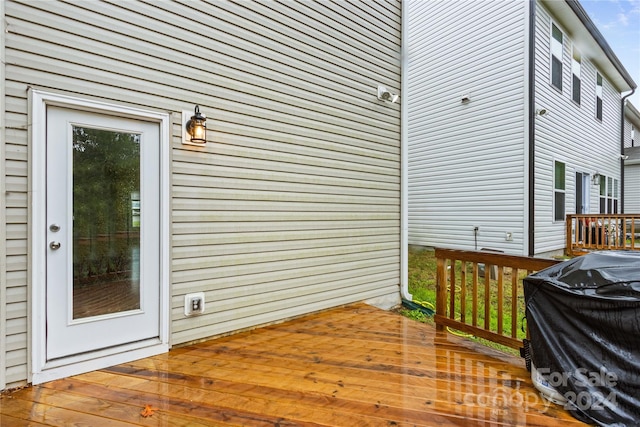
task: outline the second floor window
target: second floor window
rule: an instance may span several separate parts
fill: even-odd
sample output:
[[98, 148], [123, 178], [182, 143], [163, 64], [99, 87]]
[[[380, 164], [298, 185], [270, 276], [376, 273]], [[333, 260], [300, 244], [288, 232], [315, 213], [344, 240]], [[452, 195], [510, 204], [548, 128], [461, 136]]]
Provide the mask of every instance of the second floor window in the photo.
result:
[[552, 24], [551, 39], [551, 84], [559, 90], [562, 91], [562, 74], [563, 32], [554, 24]]
[[597, 72], [596, 77], [596, 118], [602, 121], [603, 115], [603, 103], [602, 99], [603, 95], [603, 80], [601, 74]]
[[579, 105], [581, 102], [581, 57], [579, 53], [574, 49], [573, 53], [572, 66], [572, 100]]

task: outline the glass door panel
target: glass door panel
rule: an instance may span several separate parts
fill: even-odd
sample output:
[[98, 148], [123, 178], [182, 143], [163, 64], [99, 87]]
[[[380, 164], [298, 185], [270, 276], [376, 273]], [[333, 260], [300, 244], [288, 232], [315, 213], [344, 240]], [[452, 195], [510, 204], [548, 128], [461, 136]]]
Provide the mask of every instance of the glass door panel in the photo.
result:
[[140, 180], [140, 134], [120, 132], [76, 126], [72, 125], [73, 199], [73, 319], [77, 319], [140, 309], [140, 212], [139, 208]]

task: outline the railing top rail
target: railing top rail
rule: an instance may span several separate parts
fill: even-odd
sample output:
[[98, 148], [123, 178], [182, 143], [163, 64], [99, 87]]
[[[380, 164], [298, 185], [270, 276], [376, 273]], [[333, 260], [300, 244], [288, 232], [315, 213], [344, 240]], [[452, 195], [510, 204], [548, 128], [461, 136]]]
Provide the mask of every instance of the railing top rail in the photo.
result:
[[489, 265], [506, 266], [513, 268], [528, 270], [533, 271], [538, 271], [547, 268], [560, 262], [559, 260], [542, 258], [536, 258], [479, 251], [472, 251], [449, 249], [435, 248], [435, 258], [452, 259], [477, 263], [481, 263]]
[[605, 219], [614, 218], [618, 219], [631, 218], [640, 218], [640, 213], [635, 214], [567, 214], [567, 218], [607, 218]]

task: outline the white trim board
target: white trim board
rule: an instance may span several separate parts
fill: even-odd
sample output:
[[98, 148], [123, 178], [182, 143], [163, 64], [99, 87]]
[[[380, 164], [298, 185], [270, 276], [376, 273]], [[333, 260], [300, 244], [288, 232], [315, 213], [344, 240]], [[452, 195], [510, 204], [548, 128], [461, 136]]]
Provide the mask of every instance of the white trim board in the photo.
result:
[[[6, 304], [6, 259], [7, 255], [6, 238], [6, 173], [0, 176], [0, 212], [0, 241], [4, 242], [0, 249], [0, 391], [6, 389], [6, 354], [7, 348], [6, 344], [7, 338], [6, 331], [6, 313], [7, 309]], [[0, 102], [0, 165], [6, 166], [5, 151], [5, 114], [6, 110], [5, 105], [5, 23], [4, 15], [5, 11], [5, 2], [0, 0], [0, 98], [3, 102]]]

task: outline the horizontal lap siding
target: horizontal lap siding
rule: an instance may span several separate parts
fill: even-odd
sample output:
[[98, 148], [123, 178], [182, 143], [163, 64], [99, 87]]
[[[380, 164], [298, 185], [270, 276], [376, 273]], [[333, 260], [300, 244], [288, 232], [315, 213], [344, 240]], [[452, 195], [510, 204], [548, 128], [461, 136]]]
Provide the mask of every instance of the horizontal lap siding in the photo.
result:
[[[28, 301], [27, 275], [28, 261], [28, 218], [27, 214], [28, 204], [28, 153], [26, 115], [27, 102], [25, 98], [24, 89], [18, 91], [15, 84], [8, 82], [5, 87], [5, 162], [3, 168], [5, 183], [4, 201], [5, 211], [5, 236], [6, 272], [5, 283], [0, 284], [5, 290], [5, 298], [1, 301], [6, 311], [5, 336], [0, 339], [5, 340], [3, 349], [6, 353], [0, 356], [4, 358], [4, 373], [7, 387], [20, 384], [27, 378], [27, 351], [28, 329], [27, 319]], [[6, 68], [11, 68], [7, 63]]]
[[[640, 165], [636, 159], [637, 153], [633, 158], [625, 162], [624, 173], [624, 213], [640, 213]], [[626, 107], [624, 125], [624, 145], [625, 149], [635, 147], [633, 152], [637, 152], [640, 139], [640, 117], [637, 116]], [[632, 128], [634, 132], [632, 139]]]
[[[400, 226], [400, 114], [398, 105], [379, 102], [375, 96], [378, 83], [400, 92], [400, 4], [396, 2], [200, 2], [196, 9], [190, 1], [39, 2], [11, 1], [6, 3], [7, 27], [7, 235], [10, 240], [7, 267], [12, 300], [7, 307], [8, 350], [7, 369], [13, 382], [26, 378], [27, 174], [27, 86], [172, 113], [171, 332], [174, 345], [358, 300], [397, 294], [399, 280]], [[181, 110], [192, 110], [195, 103], [208, 117], [208, 143], [203, 149], [181, 145]], [[184, 293], [205, 291], [206, 314], [193, 318], [183, 317]]]
[[[6, 245], [0, 246], [0, 391], [5, 389], [6, 385], [6, 367], [7, 345], [6, 346], [7, 330], [6, 325], [7, 319], [6, 304], [8, 289], [6, 285], [7, 275], [6, 266], [7, 250]], [[0, 170], [5, 171], [8, 167], [8, 162], [5, 156], [5, 119], [6, 103], [4, 79], [5, 49], [5, 31], [4, 8], [4, 2], [0, 2]], [[7, 238], [6, 203], [5, 199], [6, 191], [5, 187], [7, 175], [4, 171], [0, 176], [0, 242], [6, 242]]]
[[[428, 2], [416, 1], [410, 3], [409, 22], [409, 126], [409, 244], [466, 249], [486, 247], [521, 254], [524, 248], [525, 134], [525, 47], [526, 2]], [[468, 105], [461, 102], [462, 95], [469, 95]], [[477, 244], [473, 234], [476, 225], [479, 229]], [[505, 241], [506, 232], [512, 233], [513, 241]]]
[[[625, 113], [623, 133], [623, 144], [624, 148], [636, 147], [639, 145], [640, 131], [638, 127], [634, 126], [630, 119], [626, 116], [630, 113]], [[634, 138], [632, 138], [632, 129], [633, 131]], [[627, 106], [624, 110], [626, 111]]]
[[[535, 209], [535, 228], [536, 238], [535, 253], [544, 253], [561, 250], [565, 247], [565, 221], [554, 222], [553, 199], [553, 167], [556, 160], [566, 163], [566, 190], [565, 210], [567, 214], [575, 213], [575, 172], [592, 174], [596, 172], [620, 179], [620, 96], [603, 73], [603, 121], [596, 120], [596, 68], [586, 54], [582, 52], [581, 79], [581, 105], [572, 101], [571, 68], [573, 42], [560, 22], [554, 19], [544, 7], [538, 4], [536, 18], [536, 103], [550, 112], [548, 116], [536, 118]], [[551, 22], [555, 23], [564, 32], [563, 59], [563, 89], [562, 93], [550, 84], [550, 40]], [[590, 185], [590, 212], [599, 213], [599, 185]]]
[[625, 196], [624, 201], [624, 212], [628, 214], [635, 214], [640, 213], [640, 164], [634, 164], [632, 165], [625, 166], [625, 173], [624, 192]]

